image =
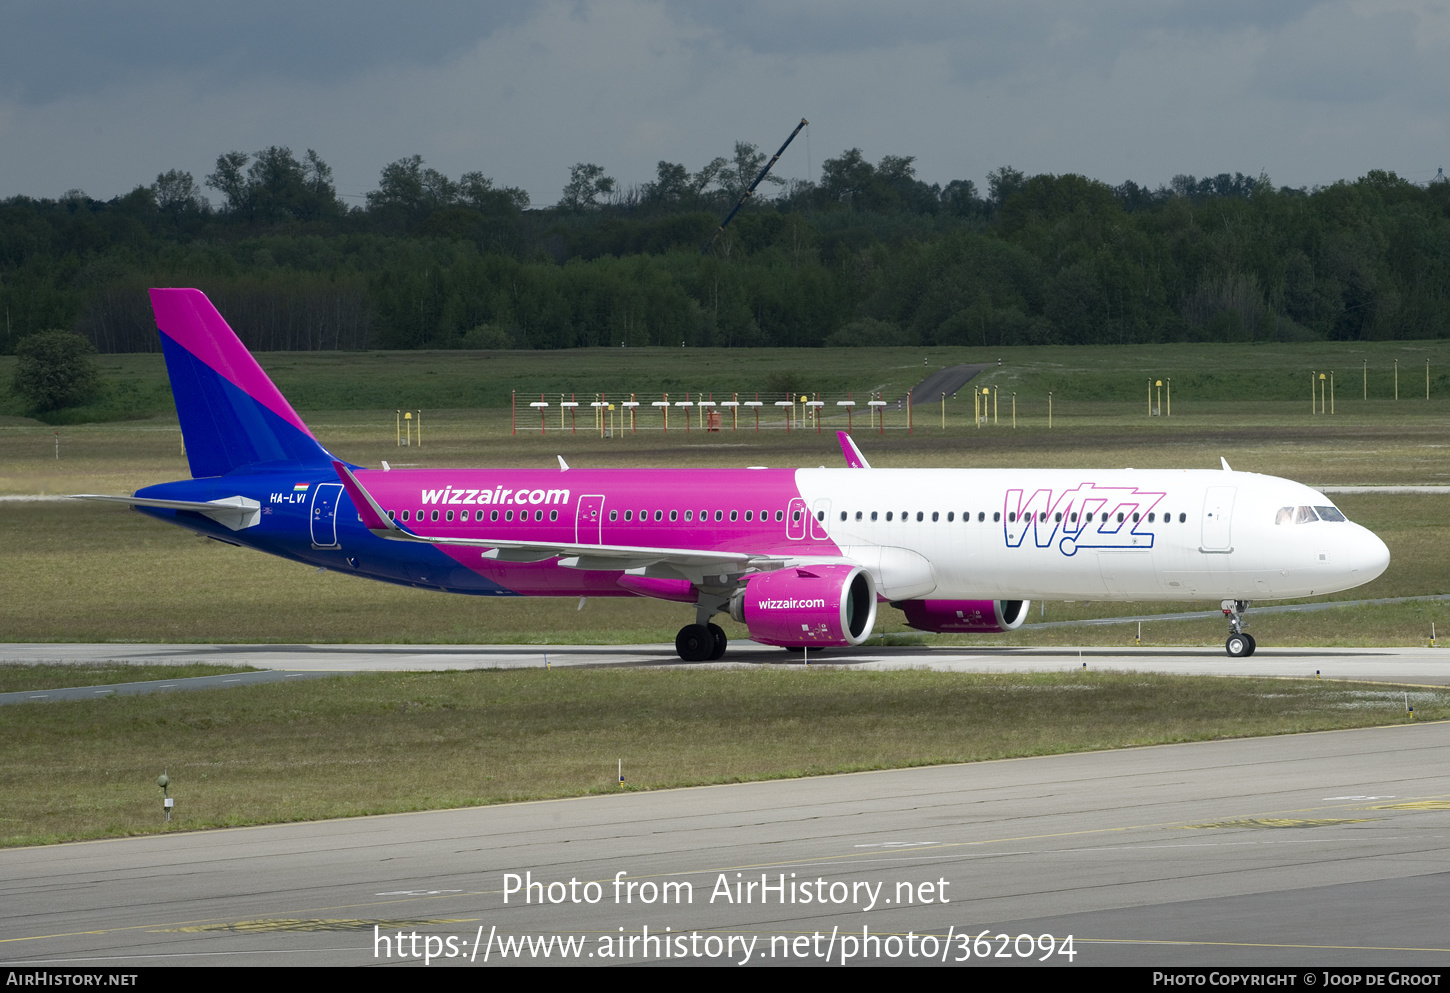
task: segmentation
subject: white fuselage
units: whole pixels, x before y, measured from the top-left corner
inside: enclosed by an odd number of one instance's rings
[[[1324,494],[1298,483],[1264,475],[1233,471],[820,469],[797,471],[797,483],[816,520],[846,555],[871,569],[886,599],[1027,598],[1035,599],[1258,600],[1325,594],[1362,585],[1383,574],[1390,558],[1385,544],[1369,530],[1343,519],[1276,522],[1284,508],[1334,506]]]

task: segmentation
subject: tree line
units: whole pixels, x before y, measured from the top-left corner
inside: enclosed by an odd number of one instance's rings
[[[698,169],[661,160],[653,180],[625,187],[592,162],[575,164],[556,204],[544,206],[474,170],[452,179],[413,155],[383,167],[375,190],[353,206],[337,194],[330,167],[311,149],[299,157],[286,147],[224,153],[202,181],[175,169],[104,203],[75,190],[55,200],[19,196],[0,201],[0,352],[39,331],[60,328],[78,332],[103,353],[158,348],[145,288],[158,285],[195,285],[210,294],[249,346],[260,349],[387,348],[552,348],[625,345],[816,346],[1412,339],[1450,336],[1450,183],[1413,184],[1383,170],[1316,189],[1276,188],[1264,175],[1179,176],[1152,189],[1129,181],[1115,187],[1078,175],[1027,175],[1008,166],[992,171],[983,192],[969,179],[929,185],[916,176],[913,157],[888,155],[873,164],[856,148],[823,162],[818,180],[763,187],[706,255],[700,248],[764,163],[764,153],[743,141]]]

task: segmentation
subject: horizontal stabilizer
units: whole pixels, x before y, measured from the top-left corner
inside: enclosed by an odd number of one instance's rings
[[[106,495],[76,494],[73,498],[200,513],[233,531],[237,531],[256,526],[261,519],[261,505],[258,501],[240,496],[233,496],[205,502],[156,499]]]

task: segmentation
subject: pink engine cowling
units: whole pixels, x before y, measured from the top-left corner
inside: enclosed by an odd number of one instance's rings
[[[836,647],[861,644],[871,634],[875,622],[877,601],[874,582],[869,572],[856,565],[833,564],[790,568],[754,576],[730,602],[730,613],[735,619],[747,625],[751,639],[764,644],[787,647]]]
[[[1023,624],[1031,601],[1020,600],[907,600],[894,603],[905,614],[907,622],[914,629],[937,633],[996,633],[1014,630]]]

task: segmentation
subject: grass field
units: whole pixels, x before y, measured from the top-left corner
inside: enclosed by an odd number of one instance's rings
[[[582,610],[550,600],[482,600],[385,586],[190,537],[123,509],[92,504],[4,502],[0,523],[0,637],[8,641],[385,642],[669,642],[682,622],[685,607],[648,600],[593,600]],[[1051,429],[1042,403],[1028,403],[1019,392],[1017,429],[999,405],[997,425],[973,427],[968,398],[948,402],[945,430],[936,404],[916,410],[914,432],[893,412],[883,432],[857,427],[857,441],[879,466],[1213,468],[1223,456],[1235,468],[1320,484],[1450,484],[1450,397],[1363,400],[1336,394],[1334,415],[1314,415],[1305,401],[1221,398],[1240,379],[1214,381],[1218,399],[1200,399],[1180,386],[1171,417],[1147,417],[1147,404],[1056,393]],[[436,380],[441,397],[474,375],[553,375],[568,383],[619,373],[595,366],[616,354],[596,352],[512,352],[487,358],[465,353],[263,355],[321,440],[348,460],[373,465],[553,465],[560,454],[572,465],[840,465],[832,431],[846,419],[829,415],[821,428],[784,432],[783,415],[768,412],[758,433],[750,416],[739,431],[683,432],[677,416],[667,434],[654,411],[639,414],[639,430],[601,439],[586,408],[578,433],[558,431],[557,408],[548,415],[551,431],[542,436],[531,409],[515,436],[506,407],[424,409],[422,446],[397,447],[394,410],[331,409],[326,403],[359,403],[393,373],[402,384]],[[141,419],[54,428],[16,417],[0,421],[0,494],[122,493],[188,474],[174,413]],[[1450,344],[1018,349],[985,380],[1028,387],[1058,375],[1102,393],[1158,365],[1257,361],[1263,375],[1286,377],[1329,350],[1334,361],[1370,354],[1380,374],[1395,354],[1450,358]],[[1393,556],[1388,574],[1340,600],[1445,593],[1450,585],[1450,509],[1444,496],[1338,496],[1342,509],[1384,538]],[[1256,637],[1266,644],[1422,644],[1431,626],[1446,627],[1446,605],[1419,603],[1253,620]],[[710,361],[763,362],[751,375],[779,363],[817,361],[830,376],[866,368],[877,377],[894,377],[887,397],[916,381],[920,349],[822,349],[774,355],[742,350],[704,354]],[[1032,630],[1031,622],[1019,633],[964,640],[1000,644],[1126,644],[1136,632],[1126,628]],[[1031,621],[1182,611],[1187,604],[1050,603],[1033,607]],[[1219,645],[1222,622],[1173,622],[1144,629],[1148,644]],[[159,354],[103,358],[145,380],[135,394],[166,389]],[[644,375],[662,375],[666,359],[635,348]],[[882,609],[882,633],[907,631],[896,610]],[[701,367],[706,382],[725,372]],[[333,384],[309,395],[305,383]],[[725,622],[733,639],[745,632]]]
[[[1404,693],[1391,687],[1319,682],[1126,674],[990,675],[912,671],[880,673],[785,666],[745,671],[529,670],[364,675],[253,687],[0,708],[4,761],[0,768],[0,844],[16,845],[162,831],[158,774],[167,772],[178,804],[172,830],[427,809],[618,791],[616,763],[622,760],[627,789],[651,789],[1253,735],[1406,722]],[[1418,690],[1410,697],[1419,720],[1450,718],[1450,690]]]
[[[209,664],[142,664],[120,663],[82,666],[20,663],[0,665],[0,693],[42,690],[80,686],[94,686],[156,680],[169,680],[258,670],[248,666],[233,666],[221,667]]]
[[[683,605],[638,598],[592,599],[579,611],[574,600],[464,597],[392,586],[333,572],[323,572],[248,550],[196,538],[117,506],[55,502],[7,504],[0,530],[5,565],[0,602],[0,638],[11,641],[269,643],[669,643],[689,612]],[[1340,599],[1393,597],[1450,592],[1450,576],[1444,566],[1450,535],[1443,495],[1343,496],[1340,506],[1386,539],[1393,556],[1391,570],[1370,585],[1337,595]],[[1450,630],[1450,604],[1411,603],[1302,615],[1254,616],[1254,635],[1265,645],[1423,645],[1434,621],[1439,631]],[[1031,622],[1214,608],[1217,603],[1050,603],[1017,632],[991,636],[921,636],[933,644],[1131,644],[1135,633],[1130,627],[1034,630]],[[1145,643],[1160,645],[1221,645],[1222,621],[1146,624]],[[882,605],[878,630],[887,634],[908,632],[899,612]],[[732,639],[747,636],[744,627],[722,619]]]
[[[256,357],[298,411],[426,409],[505,409],[515,391],[524,404],[542,394],[555,403],[562,392],[587,402],[600,392],[615,400],[634,392],[644,402],[668,392],[673,400],[710,393],[716,400],[787,388],[864,400],[869,392],[890,400],[903,395],[931,370],[960,363],[996,363],[973,384],[1002,390],[1004,405],[1016,391],[1021,414],[1045,419],[1047,392],[1067,417],[1078,403],[1120,402],[1147,412],[1147,380],[1171,380],[1173,414],[1191,416],[1199,403],[1256,404],[1279,401],[1310,410],[1310,372],[1334,372],[1336,413],[1352,414],[1356,403],[1394,400],[1397,374],[1399,403],[1425,399],[1427,361],[1432,398],[1450,399],[1450,341],[1340,342],[1247,345],[1197,344],[975,348],[746,349],[585,349],[542,352],[262,352]],[[98,361],[109,390],[92,407],[60,416],[67,423],[170,414],[170,394],[161,353],[99,356]],[[0,417],[24,420],[20,399],[0,391]],[[0,384],[10,383],[16,358],[0,355]],[[970,397],[964,393],[962,421],[970,421]]]
[[[570,602],[456,597],[369,582],[194,538],[121,508],[79,502],[3,502],[0,523],[0,639],[14,641],[552,643],[669,642],[688,611],[679,605],[640,599],[591,600],[581,612]],[[1316,484],[1450,484],[1449,401],[1372,401],[1333,416],[1309,414],[1306,404],[1205,402],[1175,406],[1173,418],[1150,418],[1134,403],[1080,401],[1055,416],[1053,429],[1022,416],[1019,429],[920,420],[916,430],[857,431],[858,442],[877,466],[1215,467],[1222,455],[1237,469],[1270,473]],[[511,435],[507,409],[426,411],[424,447],[397,448],[392,411],[323,410],[305,415],[316,434],[337,453],[361,464],[492,465],[552,466],[560,453],[574,466],[839,465],[841,458],[828,421],[821,432],[773,428],[712,433],[650,430],[603,439],[589,432]],[[57,428],[18,424],[0,426],[0,494],[120,493],[189,474],[173,417]],[[1450,593],[1450,503],[1441,495],[1344,495],[1335,500],[1350,516],[1378,533],[1392,549],[1391,569],[1373,584],[1337,595],[1340,600]],[[1450,622],[1444,604],[1404,604],[1313,615],[1256,617],[1253,630],[1263,644],[1418,644]],[[1012,634],[951,640],[1003,644],[1126,644],[1136,632],[1123,627],[1033,631],[1031,621],[1170,612],[1192,608],[1183,604],[1055,602],[1034,607],[1028,627]],[[1149,644],[1221,644],[1223,624],[1210,621],[1166,623],[1144,629]],[[883,608],[881,632],[905,632],[899,613]],[[725,623],[732,637],[744,637],[744,629]]]
[[[1340,684],[1108,674],[1004,677],[922,672],[872,673],[783,667],[746,671],[531,671],[372,675],[294,684],[0,708],[0,843],[20,844],[161,830],[155,775],[168,770],[180,800],[176,829],[452,806],[613,790],[617,758],[632,790],[1403,721],[1400,691]],[[911,433],[898,412],[880,434],[857,423],[857,439],[875,466],[1215,468],[1223,456],[1236,468],[1322,484],[1450,484],[1450,388],[1433,370],[1450,365],[1450,342],[1357,345],[1006,350],[980,382],[1004,390],[995,426],[975,427],[968,398],[917,409]],[[0,499],[0,638],[8,641],[536,643],[667,643],[690,612],[682,605],[643,599],[568,601],[460,597],[384,585],[202,540],[112,505]],[[575,466],[840,465],[833,432],[846,418],[787,433],[777,412],[720,433],[662,431],[654,411],[641,415],[638,432],[600,439],[587,412],[577,433],[539,430],[531,410],[512,434],[507,391],[735,391],[781,371],[801,373],[823,390],[901,394],[931,366],[985,359],[980,353],[910,350],[616,352],[262,355],[321,441],[358,464],[554,466],[558,454]],[[47,427],[0,404],[0,498],[83,492],[118,493],[189,475],[159,355],[103,357],[114,391],[90,415],[111,420]],[[1388,542],[1393,564],[1382,578],[1340,599],[1449,593],[1450,512],[1445,495],[1341,495],[1335,503]],[[1253,630],[1262,645],[1412,645],[1450,623],[1445,603],[1404,603],[1297,615],[1256,615]],[[1185,611],[1187,604],[1055,602],[1033,607],[1029,625],[1007,636],[926,636],[908,632],[898,612],[883,606],[879,628],[887,638],[982,644],[1131,644],[1133,626],[1036,629],[1033,621]],[[0,689],[148,678],[142,670],[5,668]],[[1223,621],[1145,623],[1144,644],[1221,646]],[[1309,413],[1308,369],[1349,369],[1336,383],[1334,415]],[[394,407],[423,408],[424,446],[397,447]],[[1147,417],[1146,377],[1174,377],[1173,417]],[[1420,719],[1450,717],[1446,693],[1425,690],[1413,699]],[[1394,358],[1401,358],[1401,400],[1389,397]],[[1358,395],[1360,361],[1370,363],[1370,399]],[[1422,393],[1424,358],[1432,359],[1432,399]],[[1018,391],[1018,427],[1010,427],[1010,391]]]

